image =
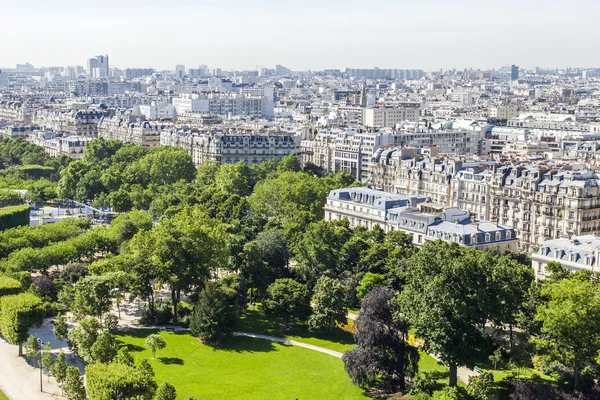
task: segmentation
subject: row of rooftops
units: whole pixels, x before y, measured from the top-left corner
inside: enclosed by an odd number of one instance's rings
[[[371,218],[371,209],[385,211],[385,223],[390,224],[399,229],[423,234],[430,238],[452,241],[466,245],[486,244],[518,240],[512,227],[486,221],[473,219],[470,212],[456,208],[448,208],[432,203],[430,197],[418,196],[406,196],[363,187],[358,188],[348,188],[332,190],[328,197],[328,210],[335,211],[336,207],[329,204],[335,201],[339,201],[357,205],[366,218]],[[339,211],[343,212],[345,208],[338,206]]]

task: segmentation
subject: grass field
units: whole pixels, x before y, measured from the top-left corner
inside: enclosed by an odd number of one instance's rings
[[[271,317],[267,318],[259,307],[255,308],[248,308],[238,322],[236,330],[242,332],[258,333],[287,338],[337,351],[344,352],[354,347],[356,344],[353,337],[354,326],[351,320],[348,321],[348,325],[341,327],[336,327],[326,331],[313,333],[308,331],[308,328],[304,325],[296,326],[287,330],[282,329],[283,321],[278,320]]]
[[[0,389],[0,400],[9,400],[9,399]]]
[[[344,370],[342,361],[335,357],[299,347],[270,342],[265,340],[240,337],[233,338],[221,346],[211,347],[202,344],[188,333],[176,333],[158,332],[165,338],[167,345],[165,349],[157,351],[157,358],[153,360],[151,351],[143,347],[145,338],[155,330],[140,330],[127,335],[118,335],[116,339],[127,344],[137,364],[146,357],[155,370],[157,383],[168,380],[176,387],[179,399],[187,399],[190,395],[200,399],[229,399],[233,400],[272,399],[288,400],[293,399],[366,399],[361,390],[352,384]]]

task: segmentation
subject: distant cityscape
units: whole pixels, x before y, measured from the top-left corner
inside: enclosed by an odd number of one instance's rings
[[[206,162],[255,164],[292,154],[298,156],[303,166],[314,165],[326,172],[345,171],[372,188],[397,195],[422,196],[443,209],[453,207],[466,211],[480,221],[493,221],[514,231],[514,251],[535,252],[548,241],[600,233],[600,178],[595,171],[600,165],[600,69],[565,68],[524,70],[510,63],[495,70],[429,71],[410,69],[351,68],[316,71],[295,71],[278,64],[273,69],[257,65],[243,71],[228,71],[203,65],[195,67],[176,65],[172,71],[158,71],[151,68],[115,68],[108,54],[89,58],[84,66],[36,67],[28,63],[0,71],[0,134],[7,137],[22,137],[41,146],[50,154],[81,158],[88,142],[98,137],[146,146],[174,146],[186,149],[197,166]]]

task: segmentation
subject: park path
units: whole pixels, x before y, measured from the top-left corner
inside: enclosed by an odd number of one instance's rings
[[[309,349],[327,354],[338,358],[342,358],[343,353],[314,345],[296,341],[285,338],[253,333],[241,332],[233,332],[234,335],[267,340],[303,347]]]

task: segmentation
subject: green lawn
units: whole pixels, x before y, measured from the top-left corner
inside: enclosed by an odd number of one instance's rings
[[[210,347],[200,343],[196,338],[187,333],[176,333],[158,332],[167,342],[166,348],[157,352],[157,358],[153,360],[151,351],[143,347],[145,338],[155,330],[141,330],[125,335],[118,335],[117,339],[129,346],[132,355],[138,364],[143,358],[148,358],[155,371],[158,384],[167,379],[176,387],[179,399],[187,399],[190,395],[200,399],[229,399],[233,400],[274,399],[288,400],[293,399],[366,399],[361,390],[352,384],[343,367],[342,361],[335,357],[304,348],[244,337],[235,337],[219,347]]]
[[[0,400],[9,400],[9,399],[0,389]]]
[[[328,331],[314,333],[309,331],[305,325],[296,326],[290,329],[282,330],[283,321],[270,317],[266,317],[259,306],[255,308],[248,308],[237,324],[236,331],[245,332],[257,333],[287,338],[341,352],[344,352],[352,348],[356,345],[352,334],[353,328],[353,324],[350,319],[347,326],[333,328]]]

